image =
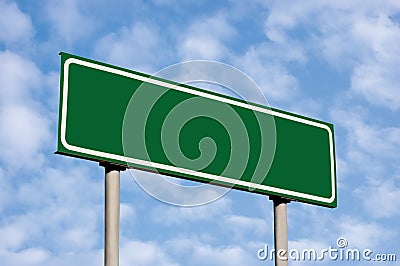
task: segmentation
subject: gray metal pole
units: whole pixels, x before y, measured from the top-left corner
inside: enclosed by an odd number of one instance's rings
[[[274,207],[274,234],[275,256],[275,266],[288,266],[288,240],[287,217],[287,204],[289,201],[279,197],[273,197]]]
[[[120,172],[121,168],[110,164],[104,164],[105,172],[105,227],[104,250],[104,266],[119,266],[119,236],[120,214]]]

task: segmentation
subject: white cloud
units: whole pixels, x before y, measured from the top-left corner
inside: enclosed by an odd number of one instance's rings
[[[43,82],[44,82],[43,87],[41,87],[42,91],[41,95],[46,95],[45,99],[41,99],[43,105],[48,106],[52,113],[50,114],[49,115],[53,121],[54,121],[58,120],[58,116],[59,94],[59,79],[60,81],[59,73],[55,71],[53,73],[53,71],[45,75]]]
[[[383,62],[375,61],[371,62],[367,62],[355,68],[352,80],[352,89],[356,92],[362,95],[372,104],[387,107],[395,111],[400,109],[400,90],[398,86],[400,82],[400,77],[398,74],[397,70],[400,65],[400,60],[394,64],[386,64]]]
[[[253,259],[250,257],[256,257],[253,255],[247,254],[241,247],[237,246],[218,247],[208,246],[202,245],[204,246],[197,246],[194,252],[192,261],[195,262],[191,265],[233,265],[231,266],[238,265],[249,265]]]
[[[332,113],[333,118],[337,124],[343,126],[347,131],[350,144],[352,144],[351,148],[352,150],[356,147],[362,151],[366,152],[370,155],[379,155],[379,158],[397,158],[398,151],[400,147],[400,128],[396,127],[384,127],[372,124],[371,122],[367,123],[367,111],[355,108],[351,110],[334,110]]]
[[[338,174],[346,175],[350,175],[354,177],[360,176],[361,178],[352,179],[347,177],[340,182],[341,186],[353,191],[353,195],[358,199],[358,203],[365,208],[359,208],[368,216],[379,219],[396,217],[400,214],[396,205],[390,203],[400,201],[400,188],[396,179],[396,167],[399,163],[398,151],[400,148],[400,128],[396,127],[385,127],[373,124],[370,120],[370,113],[364,109],[354,108],[350,110],[337,110],[333,112],[333,116],[336,123],[346,129],[347,139],[343,138],[343,157],[339,162],[339,168],[344,162],[345,166],[344,172],[339,169]]]
[[[103,249],[99,250],[84,251],[70,252],[60,252],[52,253],[46,261],[39,265],[60,266],[65,266],[74,265],[78,263],[81,265],[90,266],[95,266],[103,264]]]
[[[310,238],[312,239],[302,239],[291,241],[290,240],[288,244],[289,254],[289,258],[290,264],[299,265],[307,265],[314,264],[319,265],[324,262],[325,262],[329,259],[329,255],[325,254],[325,261],[320,261],[314,262],[314,258],[322,258],[321,251],[324,249],[328,249],[330,245],[333,248],[337,248],[336,243],[327,243],[324,241],[317,240]],[[306,252],[310,250],[315,250],[317,253]],[[311,257],[311,261],[307,259]]]
[[[197,35],[195,36],[190,36],[186,39],[182,45],[182,53],[184,53],[184,59],[200,58],[213,59],[217,59],[221,57],[226,50],[221,42],[209,36],[201,36]]]
[[[154,220],[158,223],[162,223],[166,225],[185,223],[189,221],[208,221],[214,219],[218,216],[222,216],[230,212],[231,208],[231,200],[227,197],[223,197],[213,202],[205,205],[194,207],[186,207],[164,206],[161,208],[154,210]]]
[[[295,77],[288,73],[287,69],[280,63],[275,60],[270,60],[269,54],[274,52],[272,51],[267,51],[272,48],[265,46],[266,47],[250,48],[243,57],[236,58],[236,62],[241,66],[244,72],[250,76],[254,80],[264,93],[267,100],[286,100],[291,98],[296,95],[298,88],[297,81]]]
[[[387,227],[382,223],[374,222],[362,216],[358,216],[354,213],[349,216],[343,216],[336,212],[325,216],[323,211],[317,209],[318,207],[314,208],[318,212],[310,213],[309,207],[299,210],[306,213],[295,213],[291,212],[291,217],[294,217],[293,229],[297,228],[302,231],[298,226],[304,221],[302,215],[311,217],[304,220],[311,224],[302,226],[308,228],[303,237],[297,239],[294,237],[289,237],[289,249],[295,249],[299,250],[308,249],[314,249],[318,252],[331,246],[333,248],[339,248],[337,241],[340,237],[346,239],[348,244],[346,248],[353,249],[357,249],[362,250],[368,248],[376,252],[385,250],[390,251],[390,243],[398,237],[397,231],[393,228]],[[321,214],[322,223],[318,217]],[[328,262],[326,256],[324,262]],[[299,262],[301,266],[304,262]],[[318,265],[322,262],[317,262]],[[291,235],[289,230],[289,236]],[[304,265],[308,265],[306,262]]]
[[[335,241],[340,235],[334,225],[337,224],[339,211],[343,205],[343,201],[339,197],[339,205],[337,209],[329,209],[318,206],[301,203],[295,203],[295,202],[288,204],[288,221],[289,239],[292,241],[304,241],[305,238],[316,243],[328,241]]]
[[[346,188],[348,185],[345,178],[350,172],[350,170],[349,163],[343,158],[336,154],[336,160],[337,178],[337,189],[340,190]]]
[[[132,223],[132,220],[135,216],[135,211],[133,207],[126,203],[121,203],[120,206],[120,218],[121,222],[126,221],[130,223]]]
[[[394,231],[386,228],[382,225],[378,223],[366,221],[361,221],[360,219],[349,217],[343,217],[338,223],[338,228],[342,238],[343,236],[348,242],[348,247],[351,248],[360,248],[358,249],[367,248],[373,249],[382,245],[395,236]]]
[[[25,59],[19,55],[8,51],[0,52],[0,104],[21,103],[26,103],[32,101],[32,97],[41,83],[42,75],[40,71],[32,61]]]
[[[71,166],[64,170],[58,169],[44,169],[41,176],[26,179],[22,177],[18,187],[12,192],[14,196],[13,201],[9,201],[6,207],[8,211],[13,210],[11,216],[2,218],[0,229],[2,240],[0,244],[0,250],[15,253],[2,256],[14,256],[21,257],[23,254],[17,251],[27,248],[36,248],[40,246],[51,247],[51,256],[58,256],[53,252],[75,252],[90,251],[98,245],[101,233],[97,231],[98,225],[102,223],[103,210],[102,189],[103,183],[92,181],[90,177],[91,173],[86,169]],[[30,211],[24,211],[26,207]]]
[[[41,209],[45,207],[54,208],[65,208],[73,206],[85,207],[89,209],[93,207],[92,204],[102,204],[103,184],[101,180],[92,180],[91,177],[93,174],[87,168],[74,166],[75,165],[66,165],[61,168],[46,168],[41,171],[41,175],[27,180],[18,186],[18,190],[15,195],[17,200],[22,204],[35,209]],[[59,215],[63,215],[61,211]],[[86,204],[81,204],[83,202]]]
[[[79,5],[79,1],[73,0],[64,0],[60,1],[50,1],[46,2],[45,10],[46,14],[45,18],[49,19],[51,29],[53,30],[52,38],[56,37],[62,40],[67,42],[67,44],[79,43],[80,42],[88,37],[94,28],[94,22],[90,16],[90,13],[84,13],[80,10]]]
[[[382,13],[394,13],[400,8],[400,4],[396,1],[390,0],[391,1],[370,2],[366,3],[362,0],[354,1],[329,1],[323,2],[315,0],[305,2],[299,1],[274,1],[269,4],[270,11],[266,23],[266,35],[273,41],[283,43],[287,41],[291,38],[290,34],[295,34],[292,30],[301,25],[307,27],[318,28],[320,34],[326,35],[337,36],[335,33],[340,33],[340,31],[345,34],[348,28],[343,27],[348,23],[363,16]],[[342,47],[336,47],[340,49]]]
[[[181,42],[178,49],[182,60],[199,59],[219,60],[228,55],[229,50],[226,46],[226,41],[233,37],[236,33],[235,29],[228,22],[225,15],[219,14],[215,16],[204,18],[194,22],[186,29],[186,33],[184,33],[182,38],[178,37],[177,39]]]
[[[362,1],[332,1],[328,2],[312,1],[305,3],[297,1],[280,1],[271,3],[270,14],[266,21],[266,34],[271,41],[284,47],[288,54],[293,48],[307,51],[309,57],[322,56],[329,64],[334,66],[340,71],[351,69],[352,74],[351,81],[351,90],[357,94],[362,96],[370,103],[379,106],[383,106],[395,110],[400,109],[400,92],[395,84],[399,84],[399,76],[396,71],[400,65],[400,49],[398,45],[400,41],[400,27],[398,23],[392,20],[389,16],[400,13],[400,2],[392,1],[368,2]],[[305,34],[298,33],[301,27]]]
[[[128,27],[124,26],[117,31],[106,35],[97,42],[95,52],[98,56],[113,64],[120,65],[125,67],[138,69],[144,71],[150,71],[155,65],[160,64],[162,59],[167,58],[171,51],[166,50],[162,40],[159,37],[160,35],[157,27],[147,23],[138,22]]]
[[[2,265],[7,266],[19,265],[22,266],[31,266],[50,265],[46,263],[46,259],[48,259],[50,254],[48,251],[42,248],[26,248],[28,249],[24,249],[17,252],[12,252],[8,251],[0,253],[0,257],[2,261]]]
[[[46,78],[33,62],[9,51],[4,51],[0,53],[0,82],[2,85],[0,88],[0,121],[3,126],[0,132],[0,148],[2,152],[0,155],[0,159],[7,163],[7,167],[38,169],[44,161],[44,156],[42,152],[51,141],[50,121],[42,105],[38,99],[43,93],[43,88],[47,88],[45,82]]]
[[[150,266],[152,265],[169,266],[180,265],[177,263],[173,262],[168,253],[162,246],[155,242],[148,242],[132,241],[121,244],[120,266],[137,265]]]
[[[0,159],[7,163],[8,166],[14,168],[14,170],[23,167],[30,169],[38,169],[44,161],[44,156],[41,152],[45,144],[47,144],[50,138],[50,127],[48,119],[30,108],[22,105],[13,105],[0,107],[0,122],[2,126],[0,133],[0,151],[1,149]]]
[[[400,48],[398,44],[400,41],[400,25],[389,19],[388,14],[375,17],[365,18],[356,22],[353,31],[354,38],[363,43],[368,45],[367,55],[364,55],[362,62],[355,67],[352,78],[352,89],[366,98],[372,104],[380,106],[385,106],[393,110],[399,110],[400,106],[400,90],[397,84],[400,84],[400,78],[397,70],[400,65]]]
[[[253,239],[257,237],[259,238],[263,236],[268,232],[270,227],[270,223],[265,219],[235,215],[226,215],[223,221],[223,225],[228,225],[225,230],[232,232],[235,238],[244,239]]]
[[[73,265],[77,264],[90,266],[101,265],[103,262],[103,251],[78,252],[77,253],[69,252],[52,253],[51,251],[43,248],[28,248],[17,251],[0,251],[0,258],[3,266],[39,266],[43,265],[52,266],[66,266]]]
[[[132,169],[128,171],[134,178],[136,182],[147,194],[160,201],[176,206],[197,206],[207,204],[220,198],[228,192],[230,188],[225,188],[209,184],[193,185],[182,185],[185,181],[181,179],[166,176]]]
[[[11,192],[10,183],[8,178],[6,178],[4,170],[1,167],[0,170],[0,214],[3,210],[3,209],[11,199]]]
[[[166,243],[170,250],[178,257],[182,258],[183,261],[190,261],[190,265],[238,265],[254,265],[258,262],[257,257],[256,250],[252,253],[251,253],[239,246],[232,245],[224,246],[218,246],[210,245],[193,238],[177,238],[170,240]]]
[[[10,44],[15,43],[21,41],[25,41],[32,37],[34,33],[33,26],[30,17],[22,12],[19,8],[16,3],[8,3],[1,1],[0,4],[0,42],[5,42],[3,43]]]
[[[368,180],[368,185],[360,187],[355,190],[355,194],[360,198],[366,211],[374,217],[377,218],[386,218],[395,217],[400,214],[400,210],[396,203],[400,201],[400,187],[396,183],[394,179],[383,180],[369,177]]]
[[[26,230],[20,230],[24,228],[19,227],[17,224],[11,224],[0,228],[0,235],[2,236],[2,240],[0,244],[0,246],[2,250],[7,249],[15,249],[20,247],[24,242],[27,238],[27,234]]]

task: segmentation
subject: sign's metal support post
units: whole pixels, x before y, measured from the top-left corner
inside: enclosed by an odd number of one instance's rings
[[[275,256],[274,261],[275,259],[275,266],[288,266],[288,238],[287,215],[287,203],[290,201],[281,197],[270,197],[271,200],[273,200],[274,208],[274,238]]]
[[[119,266],[119,238],[120,216],[120,171],[125,169],[124,168],[111,164],[106,164],[100,163],[100,166],[103,166],[105,170],[105,209],[104,224],[105,228],[104,235],[104,266]]]

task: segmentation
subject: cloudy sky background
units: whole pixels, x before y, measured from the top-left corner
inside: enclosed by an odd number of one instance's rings
[[[370,248],[376,253],[397,253],[398,261],[379,265],[400,265],[400,207],[400,1],[168,1],[164,0],[146,1],[79,1],[71,0],[49,1],[16,1],[0,0],[0,265],[103,265],[103,169],[93,162],[56,155],[59,85],[59,52],[63,51],[143,72],[153,73],[172,64],[191,59],[210,59],[230,64],[247,74],[257,83],[273,107],[332,122],[335,126],[338,186],[338,209],[329,209],[295,202],[288,205],[289,243],[290,248],[334,248],[339,237],[346,237],[350,248]],[[257,250],[273,243],[272,204],[267,197],[233,190],[216,202],[198,208],[181,208],[168,205],[153,198],[140,189],[128,172],[121,175],[121,236],[120,257],[121,265],[271,265],[270,261],[258,261]],[[325,260],[324,265],[341,265],[345,263]],[[346,262],[347,265],[366,265],[366,262]],[[310,262],[298,262],[293,265],[310,265]]]

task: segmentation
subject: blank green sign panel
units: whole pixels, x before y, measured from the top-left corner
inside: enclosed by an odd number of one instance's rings
[[[330,207],[337,207],[333,125],[328,123],[240,100],[200,89],[68,54],[61,52],[61,81],[58,148],[57,153],[102,162],[106,162],[187,179],[214,184],[257,193],[279,196],[294,200]]]

